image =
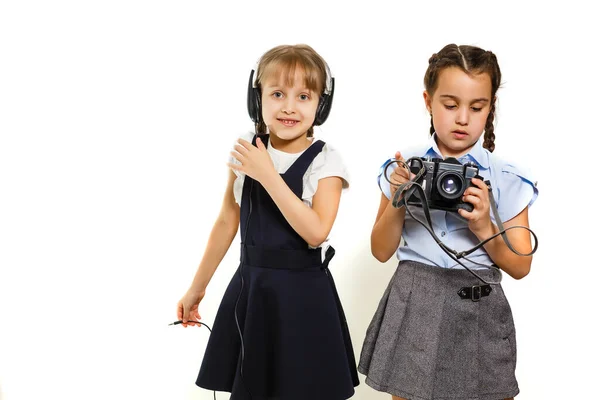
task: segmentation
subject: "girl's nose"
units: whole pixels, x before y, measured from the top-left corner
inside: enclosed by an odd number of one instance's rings
[[[461,107],[458,111],[456,115],[456,118],[455,122],[459,125],[460,125],[464,126],[468,124],[468,111],[470,110]]]
[[[292,114],[294,111],[295,110],[294,99],[288,98],[283,102],[281,111],[286,114]]]

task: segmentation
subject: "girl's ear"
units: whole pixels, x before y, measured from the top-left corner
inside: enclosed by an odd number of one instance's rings
[[[425,105],[427,109],[429,114],[431,115],[432,113],[431,100],[432,100],[427,91],[426,89],[423,93],[423,97],[425,102]]]

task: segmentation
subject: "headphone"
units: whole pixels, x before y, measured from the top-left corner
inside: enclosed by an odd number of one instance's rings
[[[328,65],[323,61],[325,65],[326,75],[326,80],[323,92],[320,96],[313,125],[314,126],[321,126],[326,120],[331,110],[334,92],[335,78],[332,77],[331,72]],[[252,121],[256,124],[262,122],[261,96],[261,92],[257,85],[256,79],[257,78],[258,62],[250,74],[248,86],[247,105],[249,115]]]

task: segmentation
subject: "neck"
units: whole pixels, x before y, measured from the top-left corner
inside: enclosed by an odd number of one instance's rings
[[[290,153],[298,153],[303,151],[309,147],[312,142],[312,138],[308,138],[305,134],[293,139],[283,139],[279,137],[275,134],[271,133],[270,135],[270,143],[273,148],[283,152]]]
[[[441,147],[437,135],[436,136],[435,134],[434,139],[441,154],[444,158],[451,157],[458,158],[468,153],[477,143],[477,142],[474,143],[468,147],[464,149],[458,150],[451,149],[442,144]]]

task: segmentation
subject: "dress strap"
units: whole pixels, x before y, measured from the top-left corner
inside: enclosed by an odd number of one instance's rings
[[[303,176],[309,167],[316,157],[322,150],[325,144],[322,140],[317,140],[310,145],[299,157],[289,168],[286,172],[286,174]]]

